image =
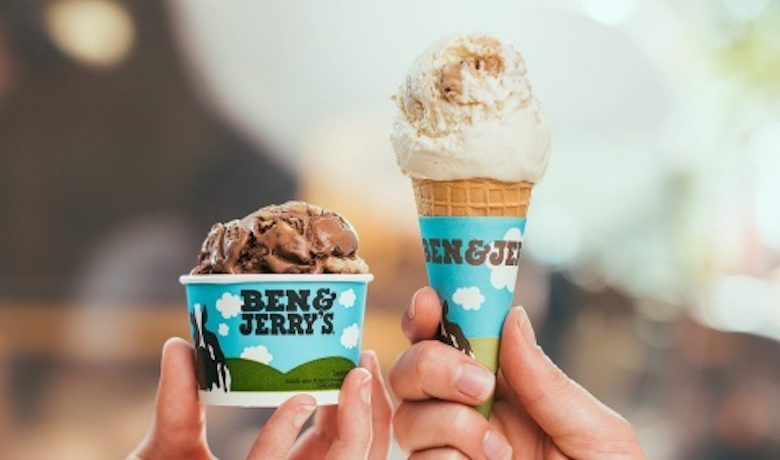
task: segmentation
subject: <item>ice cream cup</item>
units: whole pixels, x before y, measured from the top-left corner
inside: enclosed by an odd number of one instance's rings
[[[185,287],[190,328],[196,352],[196,374],[201,402],[211,405],[257,407],[275,407],[294,395],[304,393],[312,395],[320,405],[336,404],[344,377],[358,363],[363,329],[367,287],[373,276],[369,274],[214,274],[214,275],[182,275],[179,280]]]

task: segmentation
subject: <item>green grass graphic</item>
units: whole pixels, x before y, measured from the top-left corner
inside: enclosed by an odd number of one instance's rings
[[[240,358],[227,358],[227,365],[231,375],[231,391],[286,391],[339,389],[344,377],[355,365],[351,360],[341,357],[330,357],[311,361],[295,368],[285,374],[267,365],[258,362]]]

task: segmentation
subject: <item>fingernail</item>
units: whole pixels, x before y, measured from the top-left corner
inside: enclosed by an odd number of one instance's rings
[[[486,433],[483,440],[483,451],[487,459],[494,460],[511,458],[512,451],[511,448],[505,440],[499,435],[490,429]]]
[[[316,405],[303,405],[297,409],[296,413],[293,419],[293,423],[295,427],[300,429],[306,422],[310,417],[317,407]]]
[[[529,345],[536,346],[537,343],[534,331],[527,313],[523,307],[516,307],[519,311],[517,318],[517,322],[520,329],[521,333],[526,340]]]
[[[372,394],[371,382],[372,376],[368,371],[364,370],[365,374],[360,382],[360,386],[359,393],[360,391],[360,396],[363,402],[368,405],[371,401],[371,392]]]
[[[415,313],[415,306],[417,295],[418,297],[419,290],[415,291],[412,297],[406,312],[407,314],[408,319],[414,319]]]
[[[465,395],[480,401],[487,399],[493,389],[495,382],[495,377],[492,372],[474,364],[466,363],[459,367],[455,383],[458,390]]]
[[[372,350],[364,350],[360,352],[359,364],[358,362],[359,367],[366,369],[370,372],[374,366],[375,356],[375,352]]]

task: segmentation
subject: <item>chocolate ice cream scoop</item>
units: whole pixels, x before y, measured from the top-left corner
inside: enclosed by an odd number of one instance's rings
[[[285,273],[368,273],[368,265],[357,255],[358,238],[353,226],[343,217],[332,211],[300,201],[292,201],[279,205],[271,205],[260,209],[241,219],[213,225],[202,245],[197,266],[191,270],[191,274]]]

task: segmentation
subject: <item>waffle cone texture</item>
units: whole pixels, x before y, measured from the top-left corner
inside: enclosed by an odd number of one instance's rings
[[[488,179],[474,179],[443,181],[438,181],[423,179],[413,179],[414,193],[419,216],[502,216],[527,217],[533,183],[527,182],[504,182]]]

